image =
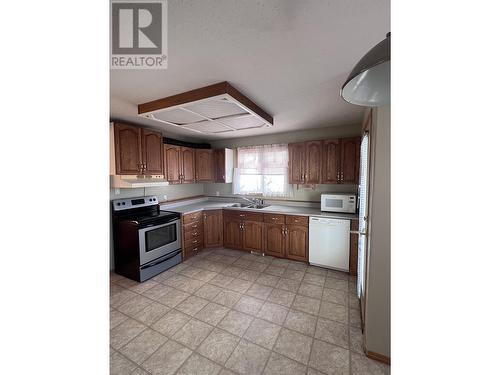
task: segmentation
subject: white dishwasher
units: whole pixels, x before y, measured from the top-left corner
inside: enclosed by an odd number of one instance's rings
[[[350,230],[350,220],[346,220],[320,217],[310,217],[309,222],[309,262],[314,265],[331,268],[344,271],[349,271]]]

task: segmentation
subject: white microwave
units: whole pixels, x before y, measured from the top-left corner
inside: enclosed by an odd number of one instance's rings
[[[356,195],[348,194],[321,194],[321,211],[335,212],[350,213],[355,213],[357,204]]]

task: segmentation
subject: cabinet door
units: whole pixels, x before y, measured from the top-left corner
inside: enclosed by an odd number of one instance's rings
[[[359,164],[360,142],[360,138],[356,137],[357,138],[343,138],[341,141],[341,182],[345,184],[358,184],[359,178]]]
[[[223,149],[218,149],[220,150],[215,150],[213,151],[214,159],[214,164],[215,182],[224,183],[225,181],[225,150]]]
[[[268,223],[265,224],[264,239],[264,246],[263,251],[268,255],[279,257],[283,257],[285,254],[285,238],[284,225],[280,224],[275,224]]]
[[[213,150],[207,149],[196,149],[196,178],[195,176],[197,182],[213,182],[214,178],[213,167],[214,167],[213,162]]]
[[[241,234],[242,236],[241,222],[237,219],[230,217],[224,217],[223,237],[224,247],[235,249],[241,249]]]
[[[116,173],[120,175],[135,175],[140,174],[142,170],[141,166],[142,162],[141,147],[141,129],[133,126],[117,123],[114,125],[115,151]]]
[[[194,149],[183,147],[181,147],[181,169],[182,183],[195,183],[195,153]]]
[[[327,184],[332,184],[340,182],[340,162],[341,148],[339,139],[331,139],[323,142],[323,149],[322,154],[323,158],[322,163],[322,183]]]
[[[294,225],[287,225],[286,236],[286,257],[290,259],[302,261],[308,261],[308,227],[304,226]]]
[[[263,251],[263,222],[247,221],[246,219],[243,223],[243,249],[245,250],[261,252]]]
[[[152,131],[148,129],[142,129],[142,161],[145,167],[144,172],[146,174],[163,174],[163,141],[162,134],[158,132]]]
[[[321,179],[321,167],[322,141],[308,141],[305,146],[306,154],[306,166],[304,172],[305,176],[305,182],[309,184],[319,184]]]
[[[170,183],[175,184],[181,183],[180,175],[181,173],[180,147],[173,145],[164,145],[164,159],[165,177]]]
[[[222,246],[223,240],[223,227],[222,210],[210,210],[203,213],[204,223],[204,241],[205,247],[215,247]]]
[[[295,183],[297,184],[305,182],[304,177],[305,147],[305,143],[293,143],[288,145],[289,155],[289,183]]]

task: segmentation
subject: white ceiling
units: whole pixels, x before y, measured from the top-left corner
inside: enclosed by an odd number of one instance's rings
[[[253,129],[236,132],[236,136],[241,137],[348,124],[357,124],[362,120],[363,108],[344,102],[339,95],[340,87],[356,63],[369,49],[382,40],[390,29],[390,0],[246,0],[168,0],[168,70],[110,70],[111,117],[159,129],[167,136],[185,139],[210,140],[230,137],[235,138],[235,133],[202,135],[137,116],[137,104],[146,102],[223,81],[227,81],[274,117],[274,127],[267,129]]]

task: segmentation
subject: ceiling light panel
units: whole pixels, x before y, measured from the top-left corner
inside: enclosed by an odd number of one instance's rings
[[[227,100],[215,99],[217,100],[208,100],[200,102],[185,106],[183,107],[189,110],[211,119],[215,119],[228,116],[240,114],[244,114],[249,113],[238,105]]]
[[[179,109],[174,109],[170,110],[160,111],[154,114],[155,118],[160,120],[165,121],[176,124],[188,124],[197,122],[205,120],[204,118],[196,114],[177,108]]]
[[[252,115],[242,116],[223,119],[217,120],[231,127],[239,130],[258,127],[264,125],[264,122],[259,118]]]
[[[205,133],[216,133],[220,132],[231,131],[229,128],[217,122],[206,120],[208,121],[196,122],[198,123],[188,124],[181,127],[186,128],[198,131]]]

